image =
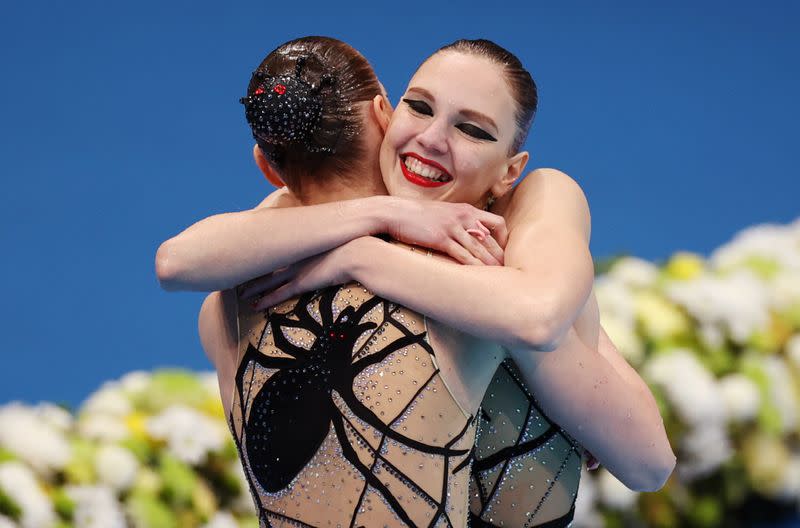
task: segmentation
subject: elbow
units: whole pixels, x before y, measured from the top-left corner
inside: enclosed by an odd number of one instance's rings
[[[626,486],[635,491],[642,492],[655,492],[661,489],[665,484],[673,472],[676,464],[676,458],[669,446],[658,461],[642,464],[642,469],[636,473],[635,477],[629,480],[631,482],[625,482]]]
[[[155,263],[156,275],[162,289],[169,291],[174,291],[180,289],[179,284],[179,280],[180,274],[176,257],[175,259],[174,239],[170,239],[161,244],[156,253]]]
[[[544,304],[533,299],[529,299],[515,311],[518,317],[509,319],[515,323],[508,334],[515,336],[517,342],[513,346],[549,352],[556,350],[567,335],[561,329],[553,314]]]

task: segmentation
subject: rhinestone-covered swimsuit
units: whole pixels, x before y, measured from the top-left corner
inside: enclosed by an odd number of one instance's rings
[[[555,423],[548,419],[523,381],[513,361],[506,359],[499,367],[487,390],[481,405],[480,422],[471,471],[470,500],[471,527],[520,527],[559,528],[568,526],[574,516],[574,506],[580,479],[582,447]]]
[[[350,284],[307,295],[265,312],[255,313],[244,304],[239,305],[240,349],[235,391],[229,421],[263,526],[465,526],[468,452],[473,446],[475,424],[451,396],[436,366],[434,353],[425,337],[426,322],[423,316],[374,296],[358,284]],[[567,526],[572,517],[580,475],[580,447],[542,412],[509,359],[499,367],[483,400],[469,483],[469,525],[473,527],[516,526],[551,528]],[[357,328],[370,322],[376,326]]]
[[[229,422],[263,526],[364,527],[401,526],[462,527],[467,525],[469,469],[477,422],[463,412],[443,382],[427,337],[424,317],[371,294],[359,284],[353,283],[307,294],[265,312],[255,313],[244,303],[239,305],[240,355]]]

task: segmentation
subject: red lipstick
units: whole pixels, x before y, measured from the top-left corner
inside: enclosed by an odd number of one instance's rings
[[[431,160],[428,160],[414,153],[400,153],[400,163],[401,169],[406,179],[411,182],[420,186],[430,188],[442,186],[452,181],[452,177],[447,170],[439,164]],[[405,157],[412,157],[424,163],[441,171],[449,179],[444,181],[434,181],[411,172],[406,166],[404,162]]]

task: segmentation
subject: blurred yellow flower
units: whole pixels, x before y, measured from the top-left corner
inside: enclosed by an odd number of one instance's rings
[[[145,413],[139,411],[135,411],[128,414],[125,418],[125,423],[129,430],[132,436],[140,438],[145,438],[148,436],[146,428],[146,421],[148,417]]]
[[[681,335],[688,334],[692,327],[690,320],[678,307],[665,299],[660,295],[651,291],[643,291],[635,294],[635,302],[637,319],[641,325],[645,335],[656,340],[664,340]]]
[[[701,256],[690,252],[676,252],[670,259],[665,266],[664,271],[669,278],[677,280],[689,280],[694,278],[702,273],[705,267],[705,262]]]

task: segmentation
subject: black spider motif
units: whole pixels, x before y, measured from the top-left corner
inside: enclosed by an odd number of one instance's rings
[[[389,313],[388,302],[374,296],[356,309],[349,305],[334,318],[332,306],[339,287],[332,287],[301,296],[292,310],[286,314],[270,313],[268,321],[276,347],[291,357],[266,356],[250,343],[236,373],[236,383],[247,442],[246,453],[253,476],[265,491],[272,493],[286,489],[313,457],[328,434],[332,425],[344,456],[376,491],[381,494],[399,517],[410,526],[414,524],[399,502],[382,481],[361,461],[347,436],[346,425],[355,429],[333,400],[332,391],[336,392],[355,416],[387,437],[421,452],[449,457],[465,455],[469,450],[451,448],[466,432],[472,421],[468,420],[462,431],[444,447],[427,444],[402,435],[387,425],[357,398],[353,391],[353,380],[365,369],[384,360],[389,354],[415,343],[432,353],[424,332],[416,334],[404,328],[404,336],[393,341],[379,351],[366,355],[354,354],[354,347],[360,336],[379,326],[372,322],[360,323],[363,317],[380,303],[384,303],[384,317]],[[267,369],[277,369],[254,397],[246,389],[245,375],[252,362]],[[311,332],[316,338],[309,350],[289,342],[281,328],[298,328]],[[319,306],[320,323],[309,314],[307,308],[316,295],[320,295]],[[439,515],[444,514],[446,493],[438,507]],[[453,474],[467,466],[468,456],[463,463],[453,469]],[[241,453],[240,438],[236,439]],[[249,407],[244,405],[251,398]]]

